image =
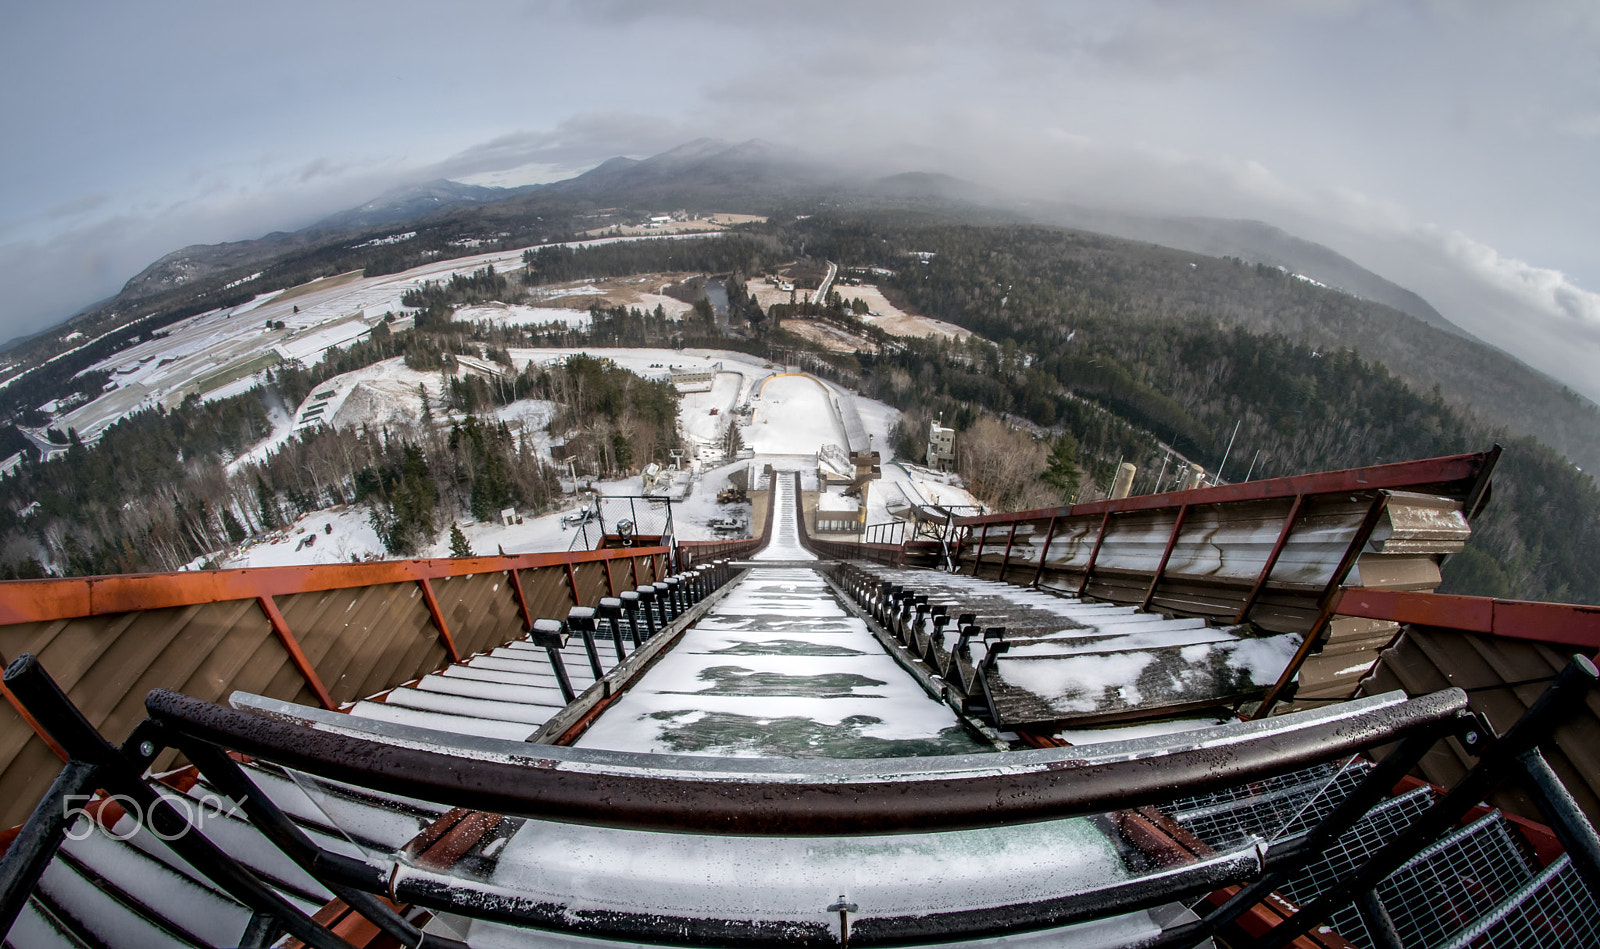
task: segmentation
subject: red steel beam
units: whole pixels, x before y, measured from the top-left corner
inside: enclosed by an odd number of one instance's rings
[[[974,569],[973,576],[976,578],[981,567],[981,558],[987,537],[988,523],[984,522],[983,528],[974,558]]]
[[[1240,609],[1232,622],[1236,625],[1245,621],[1266,584],[1292,532],[1304,503],[1305,495],[1301,494],[1296,496],[1277,538],[1262,569]]]
[[[1162,556],[1149,585],[1140,606],[1141,611],[1148,609],[1179,537],[1190,507],[1186,504],[1180,506]]]
[[[605,572],[606,584],[609,597],[615,597],[617,593],[612,573],[612,560],[607,560],[603,562]]]
[[[525,632],[532,632],[533,619],[520,581],[519,571],[514,568],[507,571],[511,588],[522,618]]]
[[[1112,512],[1108,510],[1103,513],[1098,533],[1077,592],[1080,598],[1086,590],[1091,578],[1092,572],[1108,528],[1109,520]]]
[[[69,760],[69,756],[61,745],[58,744],[27,709],[1,681],[0,684],[0,693],[34,732],[62,762]]]
[[[1591,649],[1600,649],[1600,606],[1508,600],[1480,597],[1356,588],[1344,588],[1336,601],[1333,612],[1341,615],[1389,621]]]
[[[1033,579],[1029,585],[1036,588],[1038,587],[1053,538],[1057,523],[1057,516],[1051,516],[1045,539],[1041,548],[1039,561]]]
[[[997,581],[1004,582],[1006,572],[1009,565],[1009,558],[1013,548],[1015,534],[1018,526],[1016,522],[1013,522],[1008,537],[999,573],[997,577]]]
[[[1294,656],[1264,698],[1252,718],[1259,718],[1267,716],[1314,647],[1322,631],[1333,615],[1335,604],[1340,597],[1340,589],[1387,506],[1389,495],[1388,491],[1379,491],[1318,600],[1320,606],[1319,615],[1304,637]]]
[[[463,659],[458,651],[447,623],[428,579],[423,578],[417,581],[422,592],[426,606],[450,661],[455,664]]]
[[[657,555],[666,549],[657,547],[461,558],[420,559],[351,564],[329,564],[63,579],[0,581],[0,625],[92,616],[288,594],[441,578],[515,569],[527,569],[602,561],[636,555]]]
[[[326,689],[271,596],[263,595],[256,598],[258,604],[268,619],[274,632],[283,644],[292,662],[310,689],[325,709],[338,710],[338,706]]]
[[[565,565],[566,576],[575,606],[584,606],[583,601],[581,597],[572,564],[570,562]]]
[[[1414,490],[1450,486],[1460,487],[1463,498],[1472,492],[1495,452],[1490,451],[1216,486],[1183,491],[1090,502],[1064,507],[956,518],[956,523],[966,527],[1058,516],[1075,516],[1173,508],[1185,504],[1192,505],[1289,498],[1298,495],[1312,495],[1384,489]]]

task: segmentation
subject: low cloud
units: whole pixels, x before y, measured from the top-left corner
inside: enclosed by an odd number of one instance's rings
[[[608,111],[574,115],[550,129],[523,129],[471,146],[418,172],[419,178],[463,178],[531,166],[565,170],[568,175],[577,174],[606,159],[620,155],[647,157],[697,136],[691,128],[677,121],[633,113]]]
[[[596,0],[580,4],[488,6],[475,68],[414,79],[410,65],[437,46],[437,17],[389,17],[381,25],[333,12],[334,27],[381,33],[387,54],[376,58],[321,55],[341,30],[227,55],[243,68],[215,71],[217,93],[239,103],[244,122],[219,124],[213,110],[172,108],[172,89],[210,91],[203,83],[175,86],[167,73],[124,81],[135,119],[121,133],[137,145],[147,133],[161,144],[135,173],[125,159],[82,168],[44,149],[31,172],[40,181],[71,165],[48,198],[16,186],[8,205],[32,217],[0,224],[0,278],[12,289],[0,326],[51,321],[114,290],[155,258],[189,243],[240,239],[307,224],[401,185],[439,177],[506,185],[567,178],[617,154],[642,158],[701,136],[831,150],[836,162],[879,172],[940,171],[1013,192],[1019,201],[1064,201],[1138,213],[1258,219],[1328,246],[1426,298],[1461,327],[1600,399],[1600,299],[1580,284],[1600,283],[1587,207],[1600,131],[1592,53],[1600,28],[1594,4],[1391,4],[1376,0],[1094,5],[1002,0],[980,7],[952,0],[870,3],[841,0],[764,8],[758,16],[737,0],[689,0],[668,5]],[[86,56],[80,98],[67,100],[68,132],[38,121],[34,137],[98,156],[79,128],[106,129],[69,111],[99,109],[112,74]],[[143,15],[103,34],[107,53],[126,51]],[[301,15],[269,12],[257,17],[289,36],[299,32]],[[253,77],[288,75],[281,90]]]

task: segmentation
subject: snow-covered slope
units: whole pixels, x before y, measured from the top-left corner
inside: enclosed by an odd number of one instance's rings
[[[580,349],[513,349],[510,353],[516,372],[530,365],[556,365],[579,351],[651,378],[666,378],[671,368],[708,368],[722,364],[709,391],[682,394],[679,428],[689,448],[690,493],[672,507],[677,537],[688,540],[715,538],[710,522],[733,513],[750,514],[749,506],[718,505],[716,497],[737,469],[773,467],[803,471],[802,488],[815,488],[815,455],[825,445],[843,445],[846,434],[839,407],[855,411],[875,447],[887,454],[888,429],[899,416],[894,408],[748,355],[725,351],[601,347]],[[398,357],[338,376],[317,387],[290,419],[281,419],[274,434],[235,464],[262,459],[298,429],[313,426],[407,426],[417,424],[424,389],[441,424],[449,420],[440,408],[440,373],[409,370]],[[229,557],[227,566],[337,562],[386,556],[362,506],[317,512]],[[579,507],[576,497],[567,506],[538,516],[524,510],[521,524],[478,523],[463,517],[458,523],[475,553],[566,550],[577,534],[561,524],[561,516]],[[510,423],[518,438],[531,439],[539,453],[548,456],[555,405],[537,400],[522,400],[496,409],[497,417]],[[870,493],[869,522],[888,518],[882,499],[899,480],[921,485],[906,469],[885,465],[885,480]],[[740,425],[744,442],[756,451],[752,459],[734,461],[723,459],[720,446],[729,421]],[[604,495],[639,495],[644,489],[638,476],[592,485]],[[448,521],[424,556],[449,556]],[[466,357],[461,371],[493,373],[504,367]],[[954,504],[960,491],[934,481]],[[748,403],[752,410],[747,416],[735,410]],[[306,535],[319,538],[306,546]]]

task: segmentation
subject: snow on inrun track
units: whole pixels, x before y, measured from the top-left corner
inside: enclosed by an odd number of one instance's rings
[[[84,371],[110,371],[114,389],[48,423],[60,429],[75,428],[84,440],[92,442],[111,424],[133,411],[158,405],[171,409],[192,393],[208,400],[242,393],[261,382],[267,369],[286,359],[312,365],[330,348],[346,346],[371,330],[388,312],[396,315],[396,330],[408,325],[410,311],[400,303],[401,295],[427,281],[447,281],[453,273],[468,274],[491,263],[498,269],[517,269],[526,247],[429,263],[400,273],[366,278],[355,271],[264,294],[240,306],[208,311],[162,328],[160,337],[124,349]],[[548,310],[543,313],[483,312],[482,317],[507,321],[587,323],[587,312]],[[721,232],[610,238],[539,246],[594,246],[623,241],[693,239]]]
[[[889,430],[900,414],[895,409],[837,386],[745,354],[718,350],[584,347],[510,350],[517,372],[530,364],[558,365],[577,352],[605,359],[647,378],[666,378],[671,368],[709,368],[721,364],[710,391],[681,394],[679,425],[690,451],[689,494],[673,505],[674,530],[681,539],[713,539],[709,522],[736,509],[717,504],[714,495],[728,485],[729,475],[744,468],[758,476],[765,465],[802,472],[802,488],[815,490],[816,453],[824,444],[844,445],[846,436],[840,410],[857,412],[873,448],[891,460]],[[277,431],[240,460],[259,460],[283,443],[314,405],[334,427],[393,424],[420,417],[422,387],[438,413],[440,375],[407,370],[400,359],[391,359],[331,379],[316,388],[290,418],[280,419]],[[386,557],[363,506],[319,511],[225,559],[228,567],[340,562]],[[561,524],[561,516],[579,508],[577,498],[561,510],[536,516],[523,512],[522,524],[458,522],[474,553],[560,551],[570,548],[578,532]],[[870,491],[869,522],[886,519],[885,505],[912,493],[927,502],[930,484],[953,495],[960,489],[921,480],[932,477],[914,468],[885,463],[883,479]],[[537,400],[524,400],[499,408],[497,417],[508,422],[518,438],[531,438],[541,457],[548,458],[551,439],[547,428],[555,407]],[[753,458],[724,464],[719,447],[735,407],[747,401],[753,408],[751,424],[740,427],[745,444],[756,452]],[[636,495],[643,492],[640,477],[592,484],[602,495]],[[449,556],[449,523],[444,523],[435,543],[420,556]],[[462,360],[463,371],[494,371],[498,366],[468,357]],[[306,547],[305,536],[315,533],[318,539]]]

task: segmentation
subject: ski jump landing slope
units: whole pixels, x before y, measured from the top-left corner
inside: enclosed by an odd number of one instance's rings
[[[786,403],[797,410],[800,404],[810,404],[820,396],[831,419],[832,437],[824,437],[814,445],[809,444],[819,432],[820,420],[812,416],[803,421],[798,418],[788,420],[799,424],[792,428],[786,426],[785,434],[799,436],[793,445],[754,446],[758,452],[786,454],[813,453],[826,443],[840,444],[851,452],[868,451],[870,440],[852,394],[835,388],[806,373],[777,373],[762,380],[756,394],[758,398],[772,403],[766,416],[773,419],[790,413],[777,407]]]

